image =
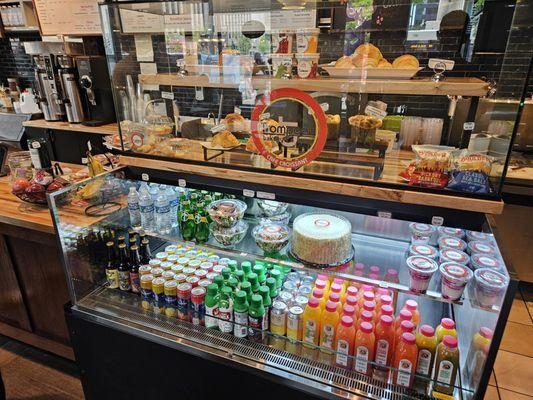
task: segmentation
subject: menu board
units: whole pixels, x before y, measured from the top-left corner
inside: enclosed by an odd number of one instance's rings
[[[101,34],[100,16],[98,5],[98,0],[34,0],[41,28],[42,35],[86,35]]]

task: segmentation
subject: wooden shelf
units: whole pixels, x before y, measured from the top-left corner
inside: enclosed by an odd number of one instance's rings
[[[294,79],[288,80],[254,76],[252,80],[253,87],[258,90],[270,90],[283,87],[294,88],[310,92],[314,91],[360,93],[430,95],[442,96],[447,95],[476,96],[485,96],[489,84],[477,78],[448,78],[441,82],[434,82],[429,78],[406,80],[365,80],[324,78],[314,79]],[[175,86],[198,87],[226,88],[236,89],[240,87],[239,79],[232,80],[224,77],[215,78],[204,75],[191,75],[184,77],[173,74],[139,74],[139,80],[142,84]]]
[[[80,124],[71,124],[67,122],[61,121],[47,121],[43,119],[39,119],[37,120],[32,120],[24,122],[22,126],[33,128],[52,129],[69,131],[89,133],[99,134],[106,135],[110,135],[118,133],[119,129],[117,123],[108,124],[96,127],[87,126]]]

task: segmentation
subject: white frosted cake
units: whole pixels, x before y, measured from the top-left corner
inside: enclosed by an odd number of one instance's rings
[[[336,265],[342,263],[350,256],[352,244],[351,239],[351,225],[349,221],[343,217],[338,215],[325,213],[309,213],[298,216],[294,221],[293,227],[292,250],[295,256],[303,261],[315,264],[321,264]]]

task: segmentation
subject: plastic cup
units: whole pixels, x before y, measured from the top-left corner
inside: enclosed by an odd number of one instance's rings
[[[443,298],[454,301],[460,299],[468,282],[472,279],[473,273],[469,268],[461,264],[453,262],[447,262],[440,265],[439,270],[441,274],[441,293]]]
[[[298,29],[296,32],[296,49],[297,53],[317,53],[318,45],[318,40],[320,32],[320,28],[310,28],[306,29]]]
[[[292,54],[271,54],[270,56],[272,64],[272,76],[276,78],[281,78],[286,75],[292,75]]]
[[[466,237],[468,242],[473,241],[489,241],[491,236],[487,234],[482,232],[468,230],[467,232],[466,230]]]
[[[410,290],[417,293],[425,293],[429,286],[430,281],[433,275],[438,268],[437,262],[427,257],[421,256],[412,256],[407,258],[406,263],[409,271],[410,279]]]
[[[502,273],[486,268],[481,268],[474,271],[474,292],[478,303],[483,307],[491,308],[493,306],[497,303],[499,298],[505,291],[509,282],[509,278]]]
[[[317,77],[318,67],[318,63],[320,56],[319,54],[295,54],[297,62],[297,73],[299,78],[304,79],[313,79]]]
[[[463,229],[457,228],[453,228],[449,227],[439,226],[437,229],[439,237],[446,236],[456,237],[462,240],[465,235],[465,233]]]
[[[285,31],[280,31],[272,32],[272,52],[279,54],[292,54],[293,38],[293,32],[289,30]]]
[[[467,252],[471,255],[478,254],[482,254],[486,255],[493,256],[497,253],[496,252],[494,248],[490,243],[481,241],[472,241],[468,243]]]
[[[435,227],[431,225],[419,223],[409,223],[409,227],[411,231],[411,244],[422,244],[426,245],[429,244],[431,237],[435,231]]]
[[[494,257],[488,255],[480,254],[473,254],[470,260],[470,265],[473,270],[481,269],[482,268],[486,268],[494,270],[501,270],[503,267],[503,263],[498,259]]]
[[[467,243],[461,239],[457,237],[445,236],[441,236],[438,240],[439,249],[443,249],[448,248],[463,251],[465,251],[467,247]]]
[[[418,255],[426,257],[433,259],[437,258],[439,253],[435,247],[427,245],[411,245],[409,248],[409,256],[413,256]]]
[[[453,249],[444,249],[439,252],[439,264],[450,262],[454,262],[459,263],[464,265],[468,265],[470,258],[467,254],[462,251]]]

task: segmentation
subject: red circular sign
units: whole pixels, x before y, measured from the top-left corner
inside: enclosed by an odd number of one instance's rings
[[[251,120],[252,139],[260,155],[267,159],[273,166],[289,168],[295,170],[313,161],[322,151],[325,145],[327,138],[327,121],[325,113],[315,99],[308,94],[300,90],[292,88],[279,88],[271,91],[269,95],[264,95],[258,102],[252,113]],[[292,100],[298,102],[309,109],[315,122],[315,134],[313,143],[306,152],[295,157],[285,157],[281,154],[279,155],[275,154],[266,148],[262,138],[263,132],[258,131],[262,115],[266,109],[276,102],[283,100]]]

